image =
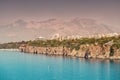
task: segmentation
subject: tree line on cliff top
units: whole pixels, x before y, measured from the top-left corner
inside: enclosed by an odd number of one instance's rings
[[[94,44],[102,45],[109,42],[109,41],[113,41],[113,45],[112,46],[118,49],[119,47],[120,49],[120,36],[116,36],[118,37],[106,37],[95,39],[97,38],[86,38],[76,39],[62,40],[62,41],[54,39],[52,40],[36,40],[30,41],[32,40],[28,41],[16,42],[12,42],[1,44],[0,45],[0,49],[4,49],[15,48],[19,48],[22,44],[26,44],[31,46],[42,47],[61,47],[59,46],[63,47],[67,47],[71,49],[74,49],[79,50],[80,46],[81,45],[88,44],[92,44],[96,45]]]
[[[79,50],[80,46],[80,45],[89,44],[87,45],[92,44],[96,45],[94,44],[102,45],[111,41],[113,42],[113,45],[112,46],[118,49],[119,47],[120,49],[120,36],[116,37],[105,37],[97,39],[95,38],[89,38],[75,39],[63,40],[61,41],[53,39],[55,40],[40,40],[28,41],[27,44],[31,46],[44,47],[59,47],[59,46],[63,47],[67,47],[71,49],[74,49]]]

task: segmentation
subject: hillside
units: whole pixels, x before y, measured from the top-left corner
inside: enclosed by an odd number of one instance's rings
[[[66,21],[67,20],[54,19],[50,19],[42,21],[29,21],[27,22],[23,20],[18,20],[9,24],[4,25],[0,26],[1,29],[0,30],[1,34],[0,35],[1,39],[0,42],[2,41],[7,42],[8,40],[11,41],[17,41],[28,40],[32,40],[36,38],[37,37],[42,36],[48,38],[49,38],[53,35],[57,33],[61,35],[61,36],[72,35],[78,35],[85,36],[93,34],[99,34],[115,32],[117,32],[112,28],[111,27],[92,19],[85,19],[76,18]]]

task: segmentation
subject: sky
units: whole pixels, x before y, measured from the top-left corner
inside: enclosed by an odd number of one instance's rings
[[[114,27],[119,27],[120,25],[120,0],[0,0],[0,25],[4,25],[10,23],[19,19],[25,20],[26,21],[30,21],[35,20],[35,21],[39,20],[44,20],[52,18],[66,19],[65,20],[71,19],[76,17],[85,18],[90,18],[95,19],[102,22]]]
[[[0,0],[0,24],[4,24],[9,23],[17,19],[32,20],[42,20],[52,18],[58,18],[67,19],[77,17],[84,18],[91,18],[95,19],[100,20],[107,23],[111,25],[118,26],[120,26],[120,0]]]

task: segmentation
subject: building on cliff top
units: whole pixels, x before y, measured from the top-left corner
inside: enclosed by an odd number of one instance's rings
[[[40,36],[35,39],[36,40],[45,40],[45,38],[41,36]]]
[[[53,36],[49,39],[53,40],[54,39],[62,41],[63,40],[75,39],[88,38],[98,38],[107,37],[111,37],[115,36],[115,37],[120,35],[120,34],[116,33],[111,33],[105,34],[101,34],[89,35],[85,37],[80,35],[76,35],[64,36],[60,36],[60,34],[56,33],[58,34],[51,35]]]

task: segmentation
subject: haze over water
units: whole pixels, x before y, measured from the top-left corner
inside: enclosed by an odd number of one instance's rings
[[[119,77],[120,71],[120,61],[118,60],[104,60],[100,59],[94,60],[93,59],[87,60],[79,58],[72,58],[56,56],[35,55],[33,54],[25,54],[20,52],[14,51],[0,51],[0,80],[116,80],[120,79],[120,75]]]

